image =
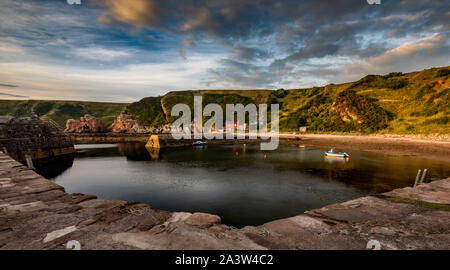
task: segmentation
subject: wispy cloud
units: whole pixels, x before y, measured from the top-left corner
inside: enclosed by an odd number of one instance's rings
[[[12,88],[19,87],[16,85],[8,84],[0,83],[0,87],[5,87]]]
[[[176,49],[180,55],[183,59],[187,59],[186,55],[185,54],[185,53],[181,47],[177,46],[176,45]]]
[[[8,77],[13,81],[21,81],[20,90],[34,99],[63,99],[72,100],[76,99],[87,100],[120,101],[127,102],[137,100],[145,96],[160,95],[172,90],[185,90],[189,84],[189,89],[201,89],[205,87],[203,83],[207,78],[203,70],[217,67],[217,60],[225,55],[211,55],[193,54],[187,60],[177,61],[178,57],[172,61],[161,63],[130,64],[118,69],[111,67],[105,67],[101,69],[58,65],[47,63],[19,62],[15,63],[0,63],[0,78]]]
[[[239,1],[205,0],[186,1],[172,0],[118,0],[82,1],[82,5],[70,5],[58,0],[2,0],[0,4],[0,79],[7,94],[40,98],[84,99],[116,101],[133,100],[174,90],[209,88],[296,88],[356,79],[369,73],[415,70],[449,64],[450,15],[446,1],[425,0],[383,1],[381,5],[369,5],[364,0],[306,0],[264,1],[245,0]],[[9,93],[7,85],[20,84],[14,93]]]
[[[121,58],[130,56],[130,53],[126,51],[115,50],[98,47],[91,47],[87,48],[76,48],[74,54],[77,56],[82,57],[86,59],[96,60],[103,61],[113,61],[118,59]]]
[[[14,94],[4,93],[0,92],[0,96],[5,96],[17,98],[29,98],[29,96],[20,95]]]

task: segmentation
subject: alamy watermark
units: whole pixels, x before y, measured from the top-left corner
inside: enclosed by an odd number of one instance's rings
[[[81,0],[67,0],[67,3],[70,5],[76,5],[74,4],[78,5],[81,5]]]
[[[191,122],[192,117],[191,108],[186,104],[176,104],[171,111],[171,116],[176,117],[183,115],[171,124],[171,133],[173,138],[178,140],[183,139],[194,139],[199,140],[204,139],[225,139],[229,140],[238,139],[245,139],[247,135],[251,139],[255,140],[259,138],[263,140],[269,140],[261,143],[261,150],[274,150],[278,148],[279,142],[279,104],[271,104],[270,113],[270,131],[268,131],[268,104],[260,104],[258,107],[254,104],[249,104],[245,106],[242,104],[226,104],[226,120],[224,123],[224,113],[222,107],[217,104],[209,104],[203,109],[201,96],[194,96],[194,123]],[[210,117],[203,125],[203,116]],[[248,123],[246,123],[246,115],[248,115]]]
[[[369,240],[366,246],[366,249],[375,250],[381,250],[381,243],[377,240]]]

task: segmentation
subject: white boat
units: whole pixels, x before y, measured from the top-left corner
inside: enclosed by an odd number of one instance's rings
[[[204,141],[197,141],[192,144],[194,146],[204,146],[208,145],[208,142]]]
[[[335,157],[348,158],[349,156],[348,154],[344,152],[345,153],[336,152],[332,149],[328,150],[330,151],[325,152],[325,156],[331,157]]]

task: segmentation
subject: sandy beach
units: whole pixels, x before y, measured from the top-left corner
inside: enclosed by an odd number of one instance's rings
[[[366,136],[344,135],[312,134],[299,135],[287,134],[280,134],[280,138],[285,138],[300,137],[303,143],[312,145],[332,147],[338,149],[351,149],[382,153],[392,155],[413,156],[435,160],[450,162],[450,140],[443,137],[426,137],[412,136],[390,135],[370,135]]]

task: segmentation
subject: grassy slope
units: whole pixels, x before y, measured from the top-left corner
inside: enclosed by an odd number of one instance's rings
[[[308,125],[314,132],[346,132],[416,134],[450,134],[450,67],[442,67],[404,74],[394,73],[382,76],[378,75],[369,75],[356,82],[329,85],[304,89],[278,90],[203,90],[171,92],[163,96],[146,98],[132,104],[65,101],[8,101],[0,100],[0,115],[9,114],[20,116],[27,116],[32,108],[42,116],[51,118],[62,126],[68,118],[76,118],[88,114],[99,117],[106,125],[110,125],[120,112],[125,108],[125,112],[133,115],[141,125],[160,126],[175,119],[169,116],[171,109],[175,104],[182,103],[187,104],[192,108],[194,95],[203,95],[203,104],[217,103],[225,109],[225,104],[247,103],[264,104],[280,103],[280,127],[282,131],[297,131],[299,126]]]
[[[129,106],[128,112],[136,116],[142,124],[159,125],[174,120],[163,113],[164,109],[169,114],[173,105],[180,103],[188,104],[192,108],[194,95],[202,95],[204,105],[212,102],[220,104],[224,108],[225,103],[264,103],[268,104],[275,103],[280,104],[280,128],[285,131],[297,131],[299,126],[306,125],[310,126],[312,131],[321,132],[345,132],[419,134],[450,134],[450,124],[448,126],[450,97],[450,79],[449,66],[404,74],[392,73],[384,76],[376,75],[369,75],[356,82],[340,84],[331,84],[324,87],[272,91],[268,90],[217,90],[183,91],[171,92],[161,97],[153,98],[153,103],[148,110],[148,98]]]
[[[49,118],[53,120],[62,127],[64,127],[67,120],[72,118],[74,119],[78,119],[86,114],[92,115],[101,119],[107,126],[111,124],[127,104],[123,103],[110,103],[94,102],[72,101],[50,101],[28,100],[0,100],[0,115],[5,115],[7,114],[19,117],[28,117],[32,108],[41,118]]]

